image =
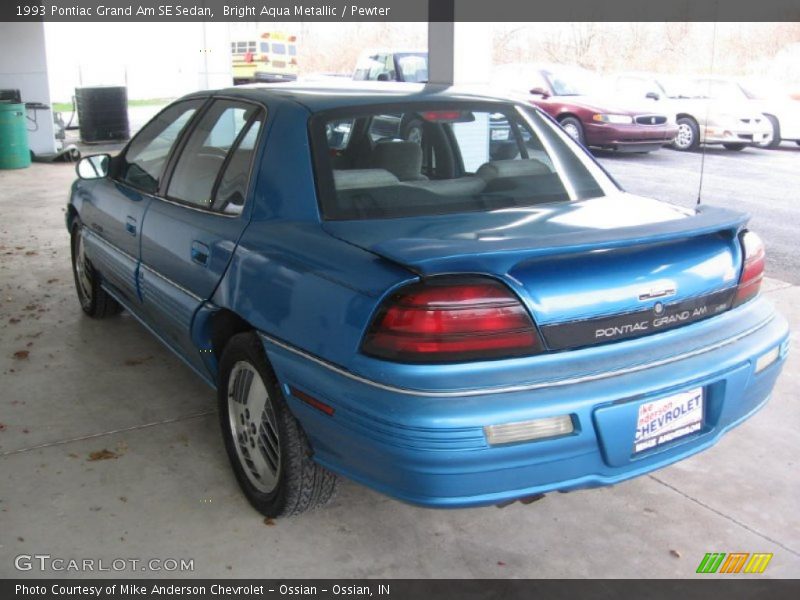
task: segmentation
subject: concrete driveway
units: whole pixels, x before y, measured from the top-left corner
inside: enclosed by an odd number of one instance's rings
[[[800,352],[795,338],[784,373],[768,406],[712,449],[672,467],[611,488],[551,495],[532,505],[450,511],[419,509],[387,498],[347,481],[330,507],[298,518],[267,523],[243,500],[230,471],[218,431],[214,394],[127,314],[98,323],[83,316],[74,293],[63,211],[73,166],[35,164],[25,171],[0,171],[0,374],[0,577],[38,576],[38,569],[20,573],[13,564],[18,555],[46,554],[65,559],[193,560],[193,572],[172,573],[127,567],[120,573],[47,572],[52,575],[85,576],[322,577],[670,577],[692,577],[705,552],[771,552],[775,555],[763,577],[800,576],[800,471],[798,464],[800,409]],[[769,279],[766,294],[790,320],[795,331],[800,327],[800,288]]]

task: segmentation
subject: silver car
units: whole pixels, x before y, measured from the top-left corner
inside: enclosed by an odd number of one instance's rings
[[[678,125],[678,133],[670,147],[680,151],[696,150],[701,144],[719,144],[730,150],[738,151],[748,146],[765,144],[772,135],[772,127],[768,119],[749,102],[709,97],[708,88],[695,81],[691,81],[672,76],[644,73],[623,73],[613,77],[611,82],[616,93],[659,103],[660,110],[674,114]]]

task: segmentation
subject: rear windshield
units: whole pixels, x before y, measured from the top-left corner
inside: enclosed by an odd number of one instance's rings
[[[323,217],[329,220],[383,219],[494,210],[599,197],[616,190],[616,186],[593,160],[555,125],[533,109],[501,104],[479,105],[451,102],[400,109],[383,107],[357,108],[319,114],[311,120],[311,132],[318,189]]]

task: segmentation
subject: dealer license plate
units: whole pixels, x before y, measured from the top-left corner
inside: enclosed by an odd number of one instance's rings
[[[702,387],[696,388],[640,405],[638,412],[637,426],[634,443],[634,454],[655,448],[692,434],[700,430],[702,426],[703,414],[704,391]]]

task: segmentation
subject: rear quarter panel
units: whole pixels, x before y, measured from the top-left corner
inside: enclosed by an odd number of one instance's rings
[[[321,227],[307,125],[310,112],[298,104],[280,102],[268,107],[271,123],[256,177],[257,183],[254,189],[252,219],[242,236],[229,266],[212,299],[216,306],[231,310],[260,331],[338,364],[347,364],[358,349],[362,335],[377,304],[386,291],[416,278],[411,272],[369,252],[330,236]]]

